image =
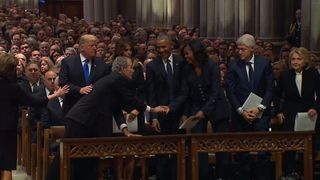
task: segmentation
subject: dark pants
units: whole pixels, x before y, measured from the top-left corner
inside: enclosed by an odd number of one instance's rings
[[[256,160],[253,156],[248,153],[238,153],[236,157],[239,167],[239,178],[236,179],[246,180],[249,179],[265,180],[274,179],[274,178],[270,172],[272,172],[270,165],[270,160],[271,154],[267,152],[258,152]],[[249,124],[248,122],[238,115],[235,115],[238,117],[234,120],[236,131],[241,132],[249,132],[268,131],[269,126],[268,126],[270,118],[269,116],[264,116],[260,119],[255,120],[252,124]]]
[[[216,178],[226,179],[230,179],[232,175],[232,154],[228,152],[223,152],[219,153],[216,153],[216,172],[215,174]],[[217,133],[230,132],[230,120],[228,119],[224,119],[217,122],[211,122],[212,124],[214,133]]]

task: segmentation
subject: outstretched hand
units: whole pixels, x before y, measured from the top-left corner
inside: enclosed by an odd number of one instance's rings
[[[167,114],[169,111],[170,110],[168,106],[156,106],[158,107],[151,108],[151,112],[162,114]]]
[[[54,93],[55,96],[56,94],[56,97],[60,97],[64,95],[69,92],[70,88],[70,86],[68,85],[63,86],[61,89],[61,87],[57,89]]]

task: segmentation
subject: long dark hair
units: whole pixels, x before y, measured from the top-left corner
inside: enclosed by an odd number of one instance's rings
[[[183,51],[188,45],[191,49],[191,51],[192,51],[195,58],[199,63],[200,64],[202,65],[207,63],[209,59],[209,58],[204,47],[201,42],[202,41],[196,40],[191,40],[190,42],[186,44],[183,48]],[[184,55],[184,52],[181,53]]]

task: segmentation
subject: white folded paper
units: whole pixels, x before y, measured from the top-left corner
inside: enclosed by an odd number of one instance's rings
[[[297,113],[295,121],[294,131],[314,131],[317,118],[317,115],[310,119],[307,112],[300,112],[298,113]]]
[[[242,106],[243,111],[244,110],[248,110],[249,109],[258,107],[258,105],[260,105],[262,101],[262,98],[255,94],[251,92]],[[258,118],[261,118],[263,112],[261,112],[258,116]]]
[[[126,121],[128,128],[129,132],[137,132],[138,130],[138,122],[137,117],[133,120],[130,122],[128,120],[128,116],[126,117]],[[122,133],[122,132],[119,128],[113,116],[113,133]]]
[[[191,116],[180,125],[179,129],[183,129],[192,128],[198,123],[200,119],[195,117],[196,116]]]

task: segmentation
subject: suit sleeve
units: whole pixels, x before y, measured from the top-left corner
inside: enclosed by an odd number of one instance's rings
[[[126,124],[126,121],[121,108],[119,107],[113,107],[112,112],[115,119],[115,121],[119,129],[121,128],[119,127],[123,124]]]
[[[227,87],[226,90],[230,103],[234,109],[236,109],[242,106],[237,98],[236,93],[236,81],[235,62],[231,62],[229,67],[228,70],[227,74],[226,83]]]
[[[51,126],[49,111],[47,108],[47,107],[43,108],[42,109],[41,114],[41,118],[42,124],[44,129],[49,128]]]
[[[283,108],[283,102],[282,98],[283,94],[284,89],[283,91],[284,79],[285,79],[284,77],[284,73],[286,72],[282,72],[280,75],[280,77],[276,87],[275,86],[275,91],[274,91],[275,93],[273,97],[273,101],[275,109],[276,114],[281,112],[283,111],[282,106]]]
[[[179,109],[186,104],[184,103],[186,102],[189,95],[189,88],[188,84],[187,75],[189,73],[188,70],[189,69],[188,66],[185,66],[182,70],[182,74],[185,76],[181,76],[181,83],[179,93],[177,97],[169,104],[170,111],[173,112],[177,111]]]
[[[21,87],[17,85],[16,87],[17,89],[18,94],[17,98],[19,103],[19,105],[23,106],[27,106],[38,107],[44,106],[46,105],[48,101],[47,97],[43,96],[34,96],[31,94],[24,91]]]
[[[315,86],[315,90],[316,98],[314,107],[317,111],[318,112],[318,116],[319,116],[320,110],[320,82],[319,84],[320,80],[320,76],[319,73],[315,70],[313,71],[315,78],[315,82],[314,80]]]
[[[204,106],[203,108],[202,106],[202,110],[206,116],[209,116],[214,110],[216,106],[217,98],[220,89],[220,71],[217,65],[215,64],[214,64],[208,69],[210,70],[209,79],[210,81],[208,82],[211,82],[209,92],[210,94],[209,99]]]
[[[273,96],[273,78],[272,67],[270,62],[268,60],[267,62],[265,72],[265,85],[266,89],[265,90],[265,94],[261,103],[263,105],[266,107],[269,107],[271,103]]]
[[[142,100],[140,100],[133,95],[132,93],[126,86],[127,81],[121,79],[115,83],[112,84],[113,91],[119,93],[122,101],[121,102],[121,106],[125,108],[127,109],[125,110],[131,110],[136,109],[141,113],[143,113],[146,109],[147,107]]]
[[[76,69],[71,69],[71,68],[67,63],[66,61],[70,61],[73,59],[63,59],[61,63],[61,67],[59,75],[59,84],[62,88],[65,85],[69,85],[70,87],[70,89],[68,93],[69,94],[73,96],[78,98],[81,97],[80,91],[81,87],[76,85],[72,83],[71,82],[69,78],[70,78],[70,73],[73,73],[70,71],[76,71]],[[79,78],[81,78],[80,76]]]
[[[147,94],[148,96],[147,101],[148,99],[148,104],[153,107],[157,106],[158,104],[156,100],[155,94],[156,90],[155,89],[156,84],[155,77],[155,73],[153,69],[153,67],[151,63],[150,62],[147,66],[146,71],[147,69],[146,76]],[[155,113],[150,113],[150,120],[154,119],[158,119],[158,115]]]

